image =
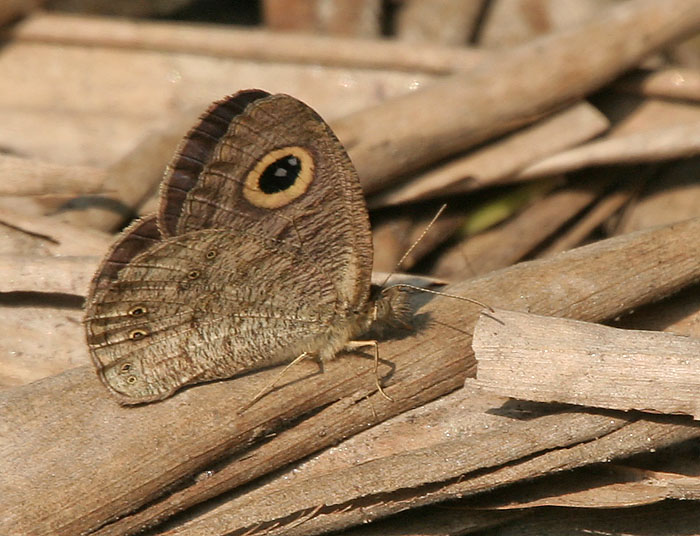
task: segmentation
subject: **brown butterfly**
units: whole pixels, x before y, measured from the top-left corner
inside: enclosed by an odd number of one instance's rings
[[[260,90],[245,90],[213,104],[184,138],[161,183],[159,214],[137,221],[125,230],[109,251],[93,279],[87,302],[85,321],[88,347],[101,379],[121,404],[137,404],[166,398],[184,385],[226,377],[287,362],[306,354],[328,360],[375,324],[405,324],[411,315],[404,292],[396,287],[383,290],[374,300],[370,298],[372,246],[368,214],[356,172],[345,150],[327,125],[310,107],[287,95],[272,95]]]

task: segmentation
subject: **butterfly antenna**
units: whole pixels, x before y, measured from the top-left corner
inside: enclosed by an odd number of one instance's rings
[[[400,266],[425,236],[447,207],[447,204],[443,204],[439,209],[418,238],[413,243],[395,265],[391,272],[386,277],[384,281],[382,282],[381,287],[385,287],[390,278],[394,275]]]
[[[392,288],[400,287],[412,289],[418,291],[432,294],[456,299],[472,303],[473,304],[481,306],[481,307],[489,310],[490,312],[495,313],[495,311],[492,307],[477,300],[470,298],[462,296],[446,293],[425,288],[408,284],[403,283],[399,283],[390,287]]]
[[[413,243],[396,264],[392,271],[386,277],[382,283],[381,288],[385,287],[390,278],[394,275],[398,268],[416,247],[418,243],[422,240],[444,211],[448,204],[443,204],[439,209],[418,238]],[[456,299],[474,304],[493,312],[495,312],[492,307],[477,300],[470,298],[428,289],[404,283],[398,283],[390,288],[401,287],[432,294]]]

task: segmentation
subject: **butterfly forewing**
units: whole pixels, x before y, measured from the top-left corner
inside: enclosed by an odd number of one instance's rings
[[[168,237],[178,234],[178,228],[181,217],[187,213],[184,208],[188,194],[197,184],[204,168],[211,162],[213,154],[220,140],[226,133],[233,119],[244,112],[249,103],[261,98],[269,97],[269,93],[259,90],[247,90],[212,104],[181,142],[175,156],[169,165],[161,187],[161,204],[159,214],[159,222],[163,235]],[[201,225],[200,228],[211,227],[213,225]]]
[[[356,172],[342,146],[325,122],[308,106],[288,95],[268,95],[253,89],[215,104],[209,109],[218,116],[231,117],[226,132],[207,127],[207,132],[221,135],[202,137],[202,125],[213,123],[208,113],[190,132],[183,142],[166,175],[161,193],[160,225],[165,235],[178,235],[205,228],[221,228],[240,229],[300,246],[332,279],[342,299],[354,306],[367,300],[372,260],[372,247],[367,212]],[[300,183],[309,174],[307,188],[284,204],[270,209],[264,203],[278,192],[252,192],[252,177],[264,174],[265,164],[270,175],[280,171]],[[206,153],[207,159],[198,169],[196,179],[175,180],[183,166],[201,158]],[[284,169],[285,155],[300,162],[300,169]],[[175,229],[167,222],[177,214]],[[236,113],[241,107],[240,100],[245,104],[244,111]],[[206,150],[200,148],[206,140],[209,144]]]

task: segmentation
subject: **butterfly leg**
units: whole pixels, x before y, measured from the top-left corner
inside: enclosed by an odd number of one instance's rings
[[[240,411],[242,412],[248,409],[256,402],[273,389],[273,388],[290,368],[297,364],[305,359],[315,357],[314,354],[308,352],[304,352],[284,367],[284,368],[275,378],[255,395],[248,404],[245,405]]]
[[[388,400],[393,402],[393,400],[390,396],[386,394],[381,385],[379,373],[379,355],[378,342],[375,340],[365,340],[363,341],[350,341],[346,344],[345,349],[351,349],[372,346],[374,347],[374,362],[375,380],[377,388],[381,395]]]

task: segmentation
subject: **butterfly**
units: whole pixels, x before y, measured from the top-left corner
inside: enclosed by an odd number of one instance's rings
[[[307,355],[329,360],[374,326],[407,325],[412,313],[404,288],[390,287],[371,294],[372,244],[368,214],[356,170],[329,126],[309,107],[291,96],[247,89],[212,104],[181,142],[161,184],[159,213],[132,223],[111,247],[92,280],[87,299],[84,323],[88,348],[101,380],[121,404],[145,403],[167,398],[185,385],[232,376],[292,361]]]

